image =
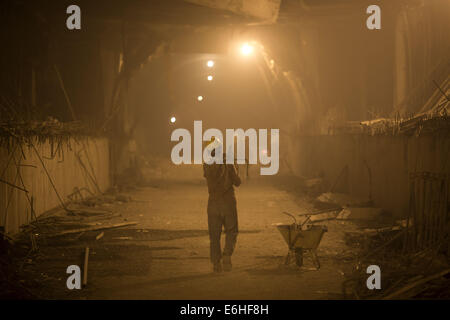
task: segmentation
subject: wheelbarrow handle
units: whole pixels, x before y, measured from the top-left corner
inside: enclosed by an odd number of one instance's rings
[[[284,211],[285,212],[281,212],[284,214],[289,216],[293,219],[295,224],[297,225],[297,221],[294,215],[293,215],[289,213]]]
[[[307,215],[305,220],[301,225],[302,229],[303,227],[306,223],[310,221],[311,216],[308,215],[308,217]]]

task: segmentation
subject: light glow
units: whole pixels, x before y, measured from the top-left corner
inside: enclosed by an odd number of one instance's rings
[[[170,118],[170,122],[173,123],[177,122],[176,121],[176,119],[174,116]]]
[[[202,97],[201,95],[197,97],[197,100],[201,102],[202,100],[203,102],[204,97],[203,99],[203,95]]]
[[[213,76],[212,75],[208,75],[207,78],[208,81],[212,81],[213,80]]]
[[[245,56],[247,56],[253,53],[254,49],[253,46],[248,43],[244,43],[241,47],[241,53]]]
[[[215,64],[213,60],[208,60],[207,63],[207,67],[212,68],[214,65]]]

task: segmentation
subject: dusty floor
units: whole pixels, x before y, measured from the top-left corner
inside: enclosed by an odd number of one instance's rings
[[[42,298],[83,299],[332,299],[341,298],[341,287],[345,272],[350,272],[351,259],[342,258],[348,255],[349,249],[344,242],[344,231],[353,226],[335,221],[323,222],[330,229],[324,236],[318,251],[322,267],[316,272],[310,259],[305,259],[305,266],[299,270],[295,265],[283,266],[287,247],[273,223],[291,221],[280,212],[300,213],[313,205],[287,185],[276,187],[272,184],[250,181],[237,189],[240,234],[233,260],[233,272],[213,275],[209,259],[209,244],[206,215],[207,191],[205,183],[201,180],[189,182],[158,183],[129,193],[133,200],[128,202],[105,205],[108,209],[121,214],[114,222],[133,221],[139,222],[136,226],[120,229],[106,230],[103,239],[94,240],[99,231],[42,242],[39,254],[28,261],[23,268],[24,285],[31,282],[36,285],[30,287],[32,292]],[[89,262],[88,286],[80,290],[66,290],[67,266],[73,264],[82,266],[85,246],[89,246],[91,252]]]

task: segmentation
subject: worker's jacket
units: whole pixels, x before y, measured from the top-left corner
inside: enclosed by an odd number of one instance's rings
[[[217,163],[209,164],[204,163],[203,167],[204,175],[207,181],[209,195],[210,199],[219,199],[229,197],[234,197],[234,186],[238,186],[241,184],[241,180],[239,177],[233,164],[215,164]]]

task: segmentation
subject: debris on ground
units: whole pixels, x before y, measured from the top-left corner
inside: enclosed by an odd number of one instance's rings
[[[369,207],[345,207],[336,217],[336,219],[341,220],[376,220],[382,217],[384,213],[383,209],[379,208]]]
[[[373,207],[372,201],[351,196],[347,194],[327,192],[320,195],[317,199],[316,207],[321,208],[335,206],[342,206],[342,210],[334,217],[336,222],[350,224],[357,228],[345,232],[345,243],[353,250],[353,272],[349,273],[343,284],[343,296],[352,299],[400,299],[432,297],[438,299],[450,299],[450,293],[450,240],[450,225],[435,229],[448,229],[432,237],[424,230],[431,230],[427,219],[418,220],[416,225],[414,217],[397,221],[381,208]],[[369,290],[367,286],[367,280],[370,275],[367,271],[367,267],[373,265],[379,266],[382,273],[382,290]],[[328,213],[311,216],[311,223],[315,218],[319,221],[333,218],[334,211]],[[443,214],[442,221],[446,221],[447,216]],[[442,212],[446,212],[445,206],[441,206]],[[412,245],[416,236],[417,245]]]
[[[305,187],[310,188],[316,188],[322,186],[324,182],[323,178],[314,178],[310,179],[305,179],[303,182],[305,186]]]
[[[133,240],[133,238],[131,237],[114,237],[111,239],[116,240]]]
[[[109,193],[87,198],[80,197],[78,198],[73,197],[70,203],[66,204],[64,208],[60,207],[45,213],[29,224],[21,227],[22,232],[17,235],[14,240],[19,243],[31,243],[31,252],[37,252],[37,243],[44,239],[66,236],[72,236],[69,240],[74,241],[79,239],[89,232],[120,228],[136,225],[138,222],[133,222],[123,218],[121,214],[113,212],[106,204],[119,203],[123,200],[131,201],[131,197],[126,195]],[[101,232],[92,238],[99,240],[104,236],[104,232]]]
[[[396,226],[374,229],[367,229],[346,234],[346,243],[359,252],[353,272],[343,284],[343,294],[346,298],[355,299],[402,299],[417,298],[450,299],[450,261],[448,257],[448,236],[437,245],[410,252],[405,249],[404,240],[407,229],[398,224]],[[379,266],[382,273],[382,285],[381,290],[368,290],[367,285],[368,276],[367,267],[371,265]]]
[[[321,177],[317,177],[319,178],[304,179],[302,182],[302,189],[307,193],[311,195],[316,195],[322,193],[325,189],[325,182],[323,178]]]
[[[338,215],[339,209],[337,210],[335,210],[328,212],[321,213],[313,215],[309,218],[309,221],[313,222],[317,222],[329,220],[336,219],[337,215]]]
[[[88,217],[91,216],[99,216],[106,215],[110,214],[110,211],[105,210],[93,209],[88,208],[79,206],[70,205],[66,208],[70,211],[71,215]]]
[[[308,221],[313,223],[323,221],[336,219],[336,218],[338,214],[342,209],[341,207],[332,207],[330,208],[318,210],[311,210],[307,212],[299,214],[300,217],[305,217],[309,220]]]
[[[101,230],[108,229],[118,228],[123,227],[135,225],[138,223],[136,222],[125,222],[127,223],[109,224],[108,224],[97,226],[83,228],[73,229],[66,230],[55,233],[49,234],[47,234],[47,236],[54,237],[71,234],[84,232]]]
[[[98,260],[99,252],[103,252],[109,257],[108,249],[112,244],[104,239],[111,239],[120,230],[126,231],[128,227],[138,223],[122,216],[121,210],[123,203],[133,201],[129,195],[112,190],[108,193],[95,196],[83,189],[75,188],[74,192],[69,198],[69,202],[60,207],[49,211],[41,215],[28,224],[21,227],[21,232],[6,241],[6,237],[0,228],[0,286],[2,290],[0,297],[20,299],[33,299],[37,297],[49,297],[55,294],[52,290],[65,290],[64,279],[56,275],[68,265],[75,263],[83,267],[83,259],[77,256],[83,251],[86,258],[91,254],[95,254]],[[84,266],[85,274],[83,285],[87,284],[87,259]],[[49,265],[48,272],[40,272],[42,263]],[[78,298],[77,292],[71,292],[70,297]],[[96,269],[89,273],[95,275],[99,271]]]
[[[356,197],[348,194],[342,193],[337,193],[327,192],[320,195],[317,199],[319,202],[337,205],[344,207],[368,207],[372,206],[372,200]]]
[[[5,235],[3,227],[0,227],[0,286],[3,290],[0,290],[0,299],[35,299],[36,297],[26,288],[26,284],[23,278],[20,277],[17,267],[12,254],[13,247],[12,243],[12,239]],[[27,255],[22,263],[22,265],[26,263],[32,263],[31,259],[29,259]]]

